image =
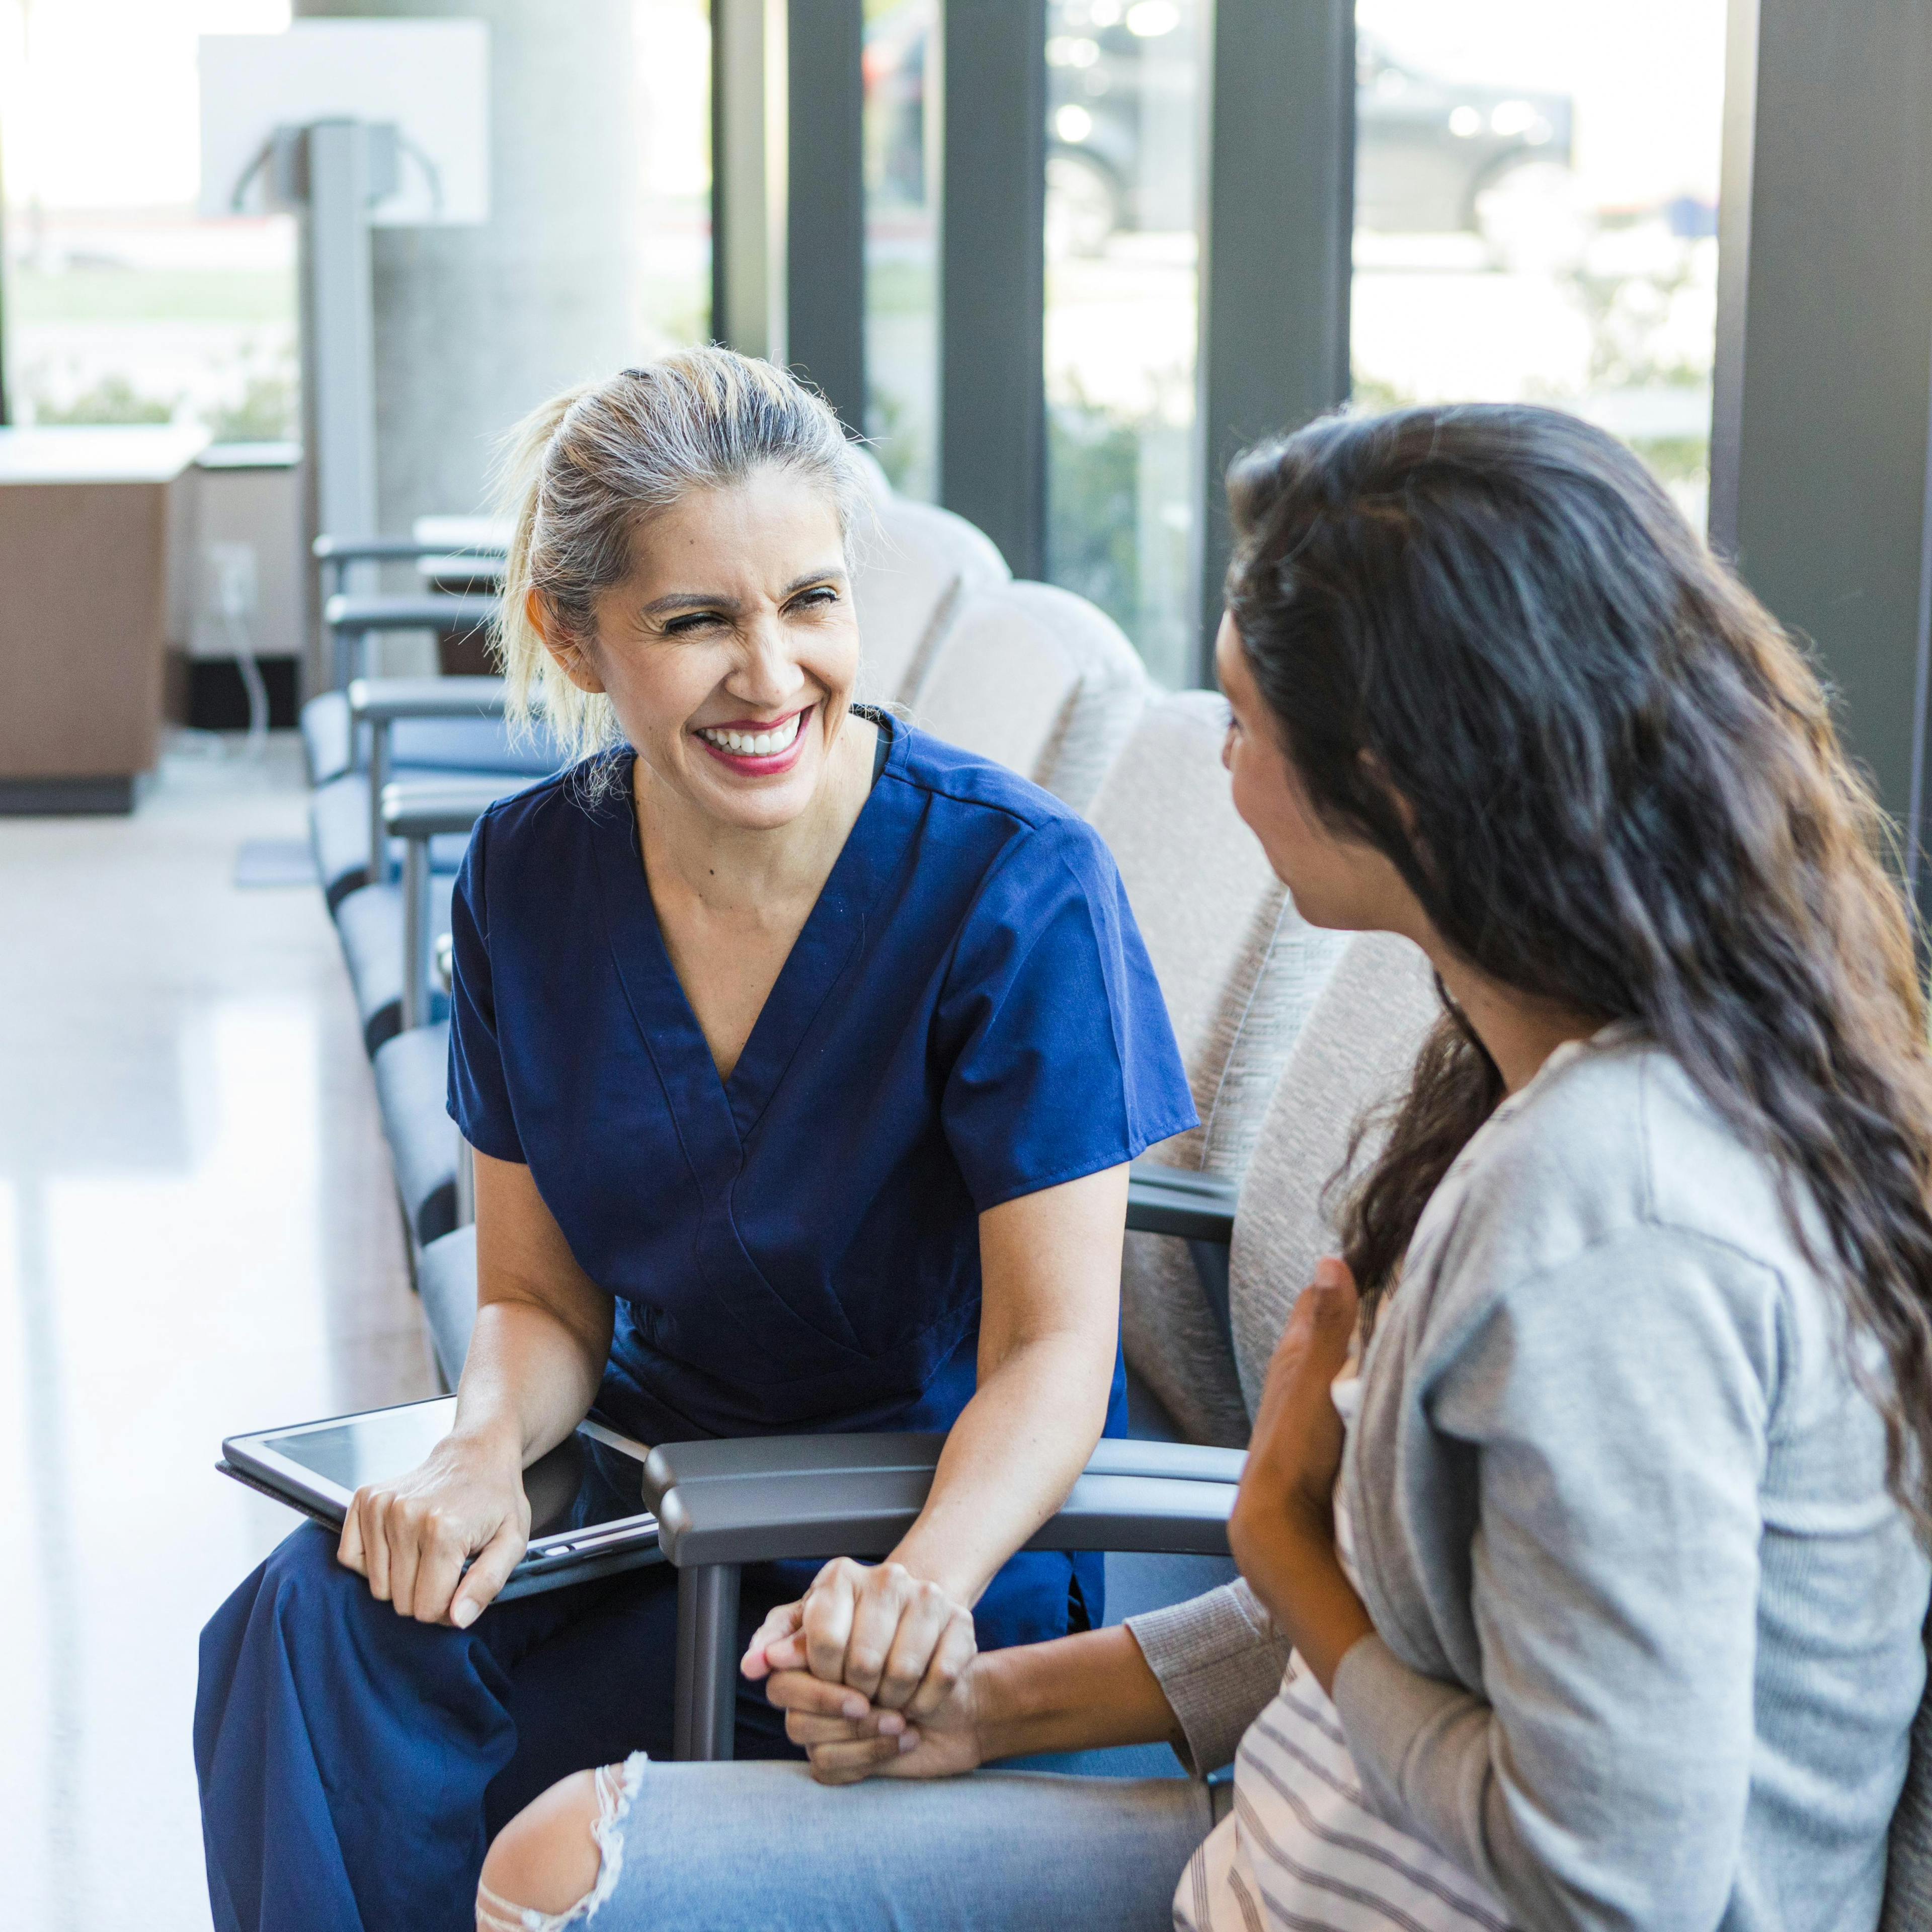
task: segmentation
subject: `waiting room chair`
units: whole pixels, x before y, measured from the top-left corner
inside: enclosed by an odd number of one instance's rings
[[[371,1058],[376,1094],[412,1256],[416,1257],[459,1226],[457,1128],[446,1112],[449,1028],[446,1020],[400,1030],[379,1046]]]
[[[978,591],[1008,582],[1010,574],[997,548],[976,526],[951,512],[903,499],[889,497],[874,503],[874,528],[854,532],[853,594],[862,645],[859,695],[866,701],[884,705],[910,700],[964,601]]]
[[[478,1286],[476,1228],[472,1222],[461,1225],[425,1246],[416,1258],[416,1284],[435,1358],[446,1390],[454,1391],[458,1384],[476,1317]]]
[[[868,499],[875,507],[897,500],[896,490],[880,461],[866,445],[855,440],[849,442],[850,452],[857,464]]]
[[[1219,694],[1198,690],[1167,695],[1144,712],[1094,797],[1088,814],[1118,864],[1186,1065],[1201,1125],[1150,1151],[1146,1160],[1238,1190],[1288,1054],[1346,940],[1304,922],[1252,834],[1235,812],[1222,757],[1228,714]],[[1149,1231],[1142,1185],[1123,1257],[1123,1330],[1130,1368],[1166,1412],[1178,1438],[1235,1448],[1246,1444],[1250,1425],[1225,1330],[1203,1292],[1204,1270],[1221,1306],[1226,1301],[1226,1247]],[[1166,1191],[1181,1184],[1164,1172]]]
[[[1162,1388],[1178,1382],[1182,1407],[1193,1383],[1217,1388],[1231,1355],[1242,1407],[1250,1417],[1258,1409],[1269,1362],[1296,1299],[1322,1256],[1336,1251],[1336,1220],[1348,1180],[1336,1181],[1359,1125],[1366,1127],[1354,1172],[1371,1158],[1378,1142],[1378,1114],[1402,1093],[1423,1042],[1442,1011],[1431,970],[1418,948],[1390,934],[1346,934],[1318,995],[1306,1015],[1264,1108],[1239,1187],[1218,1176],[1174,1171],[1148,1160],[1135,1164],[1130,1197],[1130,1226],[1157,1226],[1226,1252],[1226,1265],[1175,1285],[1177,1304],[1203,1291],[1208,1303],[1205,1323],[1166,1326],[1172,1358],[1158,1372]]]
[[[528,736],[511,737],[505,725],[506,686],[494,677],[355,680],[344,694],[344,710],[362,747],[358,766],[315,788],[309,804],[311,848],[326,902],[333,912],[347,896],[366,884],[386,883],[398,869],[401,854],[385,841],[382,818],[383,791],[393,777],[406,776],[442,784],[466,779],[496,780],[495,796],[506,795],[555,771],[564,760],[562,749],[538,729]],[[436,869],[453,872],[460,865],[468,827],[434,849]],[[418,761],[398,767],[398,741]]]
[[[1350,935],[1298,1036],[1261,1124],[1235,1212],[1228,1223],[1230,1302],[1228,1326],[1239,1380],[1250,1412],[1258,1410],[1268,1366],[1295,1301],[1322,1256],[1336,1251],[1336,1220],[1347,1185],[1334,1186],[1359,1123],[1370,1124],[1353,1172],[1361,1172],[1382,1141],[1376,1120],[1405,1092],[1419,1050],[1442,1012],[1431,968],[1418,947],[1390,934]]]
[[[459,860],[476,819],[496,800],[526,788],[532,778],[486,774],[390,784],[382,794],[385,850],[396,844],[404,852],[402,877],[366,884],[344,896],[336,909],[337,929],[352,986],[366,1048],[371,1055],[397,1034],[443,1017],[431,968],[436,942],[449,931],[457,863],[436,863],[436,849],[451,848]]]
[[[1076,810],[1085,810],[1154,692],[1136,653],[1112,620],[1084,599],[1054,586],[1016,581],[981,589],[964,600],[908,706],[913,722],[941,738],[996,760],[1030,778]]]
[[[394,628],[435,629],[440,634],[472,633],[493,615],[494,584],[488,575],[470,575],[460,584],[461,605],[436,600],[460,592],[453,571],[461,557],[473,572],[500,573],[508,542],[494,519],[423,518],[410,537],[351,537],[324,533],[312,545],[320,575],[326,624],[332,607],[348,632],[332,650],[338,664],[332,688],[308,700],[299,719],[310,784],[319,786],[357,764],[357,748],[344,694],[349,679],[340,661],[358,654],[368,636],[392,626],[370,623],[367,599],[344,602],[348,569],[359,563],[413,563],[421,574],[425,565],[446,566],[437,577],[425,577],[415,605],[429,599],[430,615],[426,622],[401,624]],[[398,765],[405,768],[419,762],[418,752],[433,753],[437,743],[433,724],[406,730],[398,748]],[[448,758],[429,755],[419,761],[452,769]]]

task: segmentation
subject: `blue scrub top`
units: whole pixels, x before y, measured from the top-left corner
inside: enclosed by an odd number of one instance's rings
[[[455,893],[449,1111],[470,1144],[494,1158],[525,1163],[584,1271],[616,1299],[615,1332],[598,1409],[645,1442],[812,1430],[946,1430],[974,1393],[980,1298],[977,1214],[1006,1201],[1125,1162],[1197,1120],[1163,1002],[1112,857],[1090,827],[1050,795],[997,765],[896,723],[884,765],[728,1080],[722,1080],[663,943],[641,859],[628,752],[612,755],[602,789],[580,768],[493,806],[477,824]],[[1122,1374],[1118,1361],[1109,1433],[1124,1428]]]

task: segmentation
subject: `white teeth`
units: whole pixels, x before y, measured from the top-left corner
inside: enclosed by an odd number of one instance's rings
[[[772,730],[750,733],[718,729],[700,729],[698,734],[718,748],[738,756],[768,756],[788,749],[797,736],[805,713],[801,711]]]

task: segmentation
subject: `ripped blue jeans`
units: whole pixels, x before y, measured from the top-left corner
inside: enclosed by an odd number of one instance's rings
[[[639,1754],[598,1774],[598,1813],[592,1829],[602,1860],[595,1888],[564,1913],[524,1910],[486,1893],[479,1902],[478,1932],[1171,1932],[1175,1887],[1215,1822],[1223,1790],[1179,1778],[1120,1780],[995,1770],[932,1782],[876,1780],[851,1787],[821,1787],[796,1763],[652,1763]]]

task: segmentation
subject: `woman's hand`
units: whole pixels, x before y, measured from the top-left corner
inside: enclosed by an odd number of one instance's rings
[[[452,1436],[442,1442],[418,1468],[395,1481],[358,1489],[350,1507],[338,1550],[338,1562],[367,1577],[374,1598],[391,1602],[399,1616],[466,1628],[496,1596],[526,1547],[530,1513],[522,1480],[520,1446],[493,1438]],[[464,1559],[476,1558],[465,1574]]]
[[[1359,1313],[1353,1276],[1342,1262],[1330,1257],[1318,1264],[1314,1280],[1298,1299],[1273,1359],[1229,1528],[1230,1546],[1240,1570],[1327,1690],[1343,1654],[1373,1627],[1336,1556],[1332,1493],[1342,1461],[1344,1430],[1332,1399],[1332,1384],[1346,1366]]]
[[[1358,1318],[1358,1299],[1352,1274],[1343,1262],[1330,1256],[1318,1262],[1312,1282],[1298,1299],[1270,1365],[1241,1486],[1243,1499],[1293,1510],[1312,1523],[1332,1527],[1332,1496],[1341,1463],[1345,1433],[1332,1397],[1332,1386],[1346,1365]]]
[[[976,1652],[971,1612],[896,1562],[868,1567],[842,1557],[826,1564],[801,1601],[775,1610],[752,1640],[741,1668],[754,1682],[776,1670],[806,1670],[826,1685],[846,1687],[881,1712],[936,1708]]]
[[[806,1749],[814,1779],[826,1784],[850,1784],[874,1776],[923,1778],[957,1775],[976,1768],[986,1756],[975,1696],[982,1660],[972,1655],[957,1675],[929,1672],[903,1706],[887,1707],[870,1701],[850,1685],[827,1682],[804,1667],[808,1646],[802,1625],[804,1604],[785,1605],[766,1620],[746,1662],[748,1676],[770,1672],[767,1699],[786,1713],[787,1736]],[[753,1655],[763,1667],[752,1670]]]

